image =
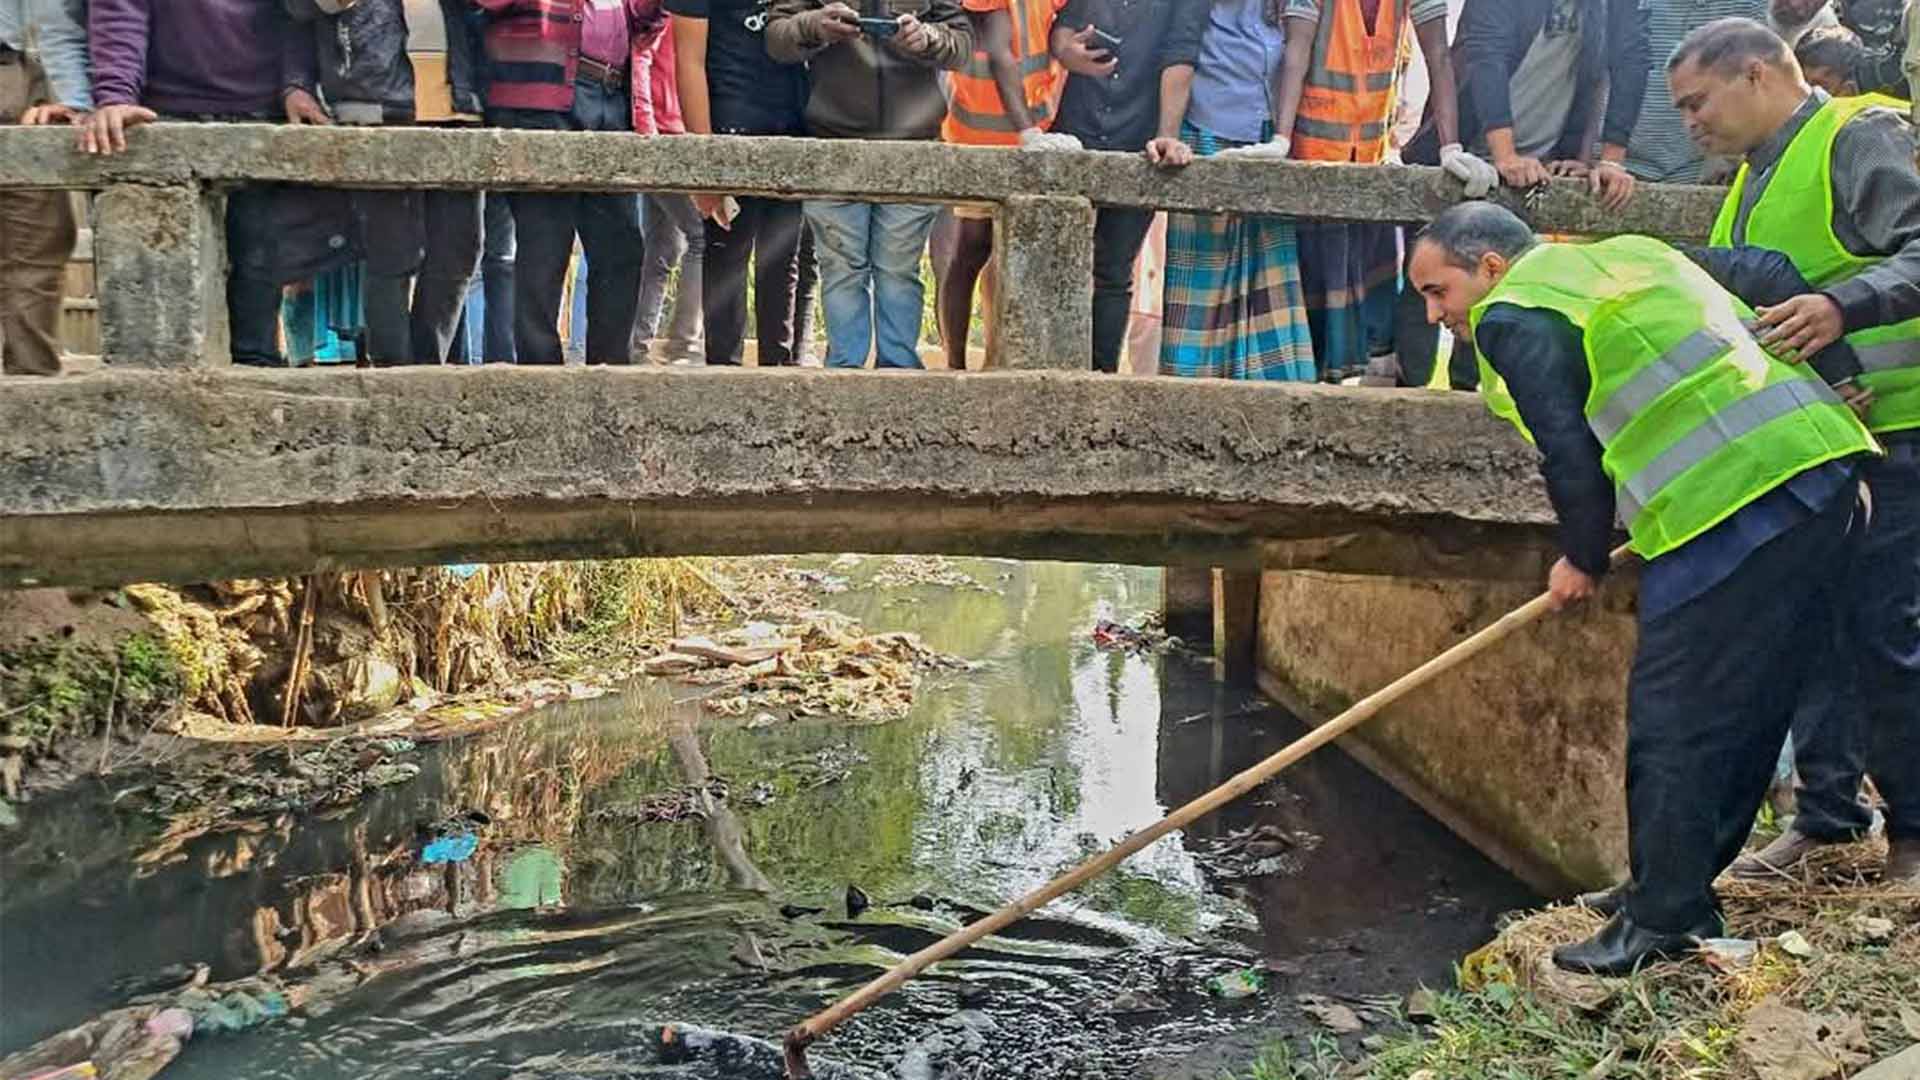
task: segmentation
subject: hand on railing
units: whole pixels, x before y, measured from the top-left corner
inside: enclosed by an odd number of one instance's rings
[[[1440,165],[1449,174],[1460,180],[1464,184],[1466,197],[1470,199],[1482,199],[1490,195],[1500,182],[1500,173],[1487,161],[1466,151],[1460,143],[1452,143],[1440,148]]]
[[[1267,142],[1232,148],[1222,151],[1216,156],[1220,158],[1235,158],[1245,160],[1276,161],[1287,161],[1291,156],[1291,141],[1289,136],[1275,135]]]
[[[78,124],[85,114],[68,106],[59,104],[43,104],[30,107],[21,114],[19,122],[22,126],[53,126],[65,124]]]
[[[1178,138],[1161,136],[1151,140],[1144,150],[1148,161],[1163,168],[1181,168],[1191,163],[1195,156],[1194,151]]]
[[[293,88],[286,92],[283,99],[284,112],[289,123],[298,126],[325,126],[333,124],[333,119],[313,94],[303,88]]]
[[[139,125],[155,121],[159,117],[155,111],[141,106],[125,104],[110,104],[99,108],[79,122],[79,143],[82,153],[110,155],[124,152],[126,148],[126,131]]]
[[[1065,133],[1047,132],[1037,128],[1029,128],[1019,133],[1020,149],[1038,152],[1065,152],[1080,151],[1084,149],[1083,145],[1077,137]]]

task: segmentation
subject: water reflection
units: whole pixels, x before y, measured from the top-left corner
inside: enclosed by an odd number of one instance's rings
[[[110,1003],[114,977],[204,959],[221,979],[262,972],[334,974],[308,1023],[195,1046],[173,1068],[201,1077],[495,1076],[601,1052],[610,1074],[621,1075],[636,1021],[673,1019],[771,1035],[911,951],[1040,883],[1221,781],[1297,733],[1283,716],[1213,684],[1203,659],[1098,652],[1088,633],[1099,618],[1135,618],[1158,603],[1156,571],[968,560],[956,564],[993,590],[848,591],[832,602],[874,630],[905,629],[983,666],[924,687],[910,716],[885,726],[699,724],[697,703],[657,683],[618,697],[554,707],[527,722],[422,752],[419,780],[380,792],[336,821],[278,821],[245,833],[163,840],[123,830],[114,856],[61,857],[106,817],[96,802],[39,809],[0,863],[12,885],[0,899],[0,955],[5,955],[0,1051],[15,1049]],[[994,1075],[1045,1074],[1070,1057],[1089,1075],[1122,1075],[1135,1061],[1243,1023],[1249,1014],[1198,993],[1205,975],[1252,961],[1306,958],[1350,987],[1444,974],[1447,943],[1484,935],[1494,911],[1525,898],[1511,883],[1343,758],[1327,753],[1184,835],[1170,836],[1036,922],[966,953],[836,1038],[836,1052],[880,1066],[964,1001],[1002,1017]],[[1227,881],[1208,856],[1224,836],[1263,825],[1319,837],[1284,878]],[[479,843],[463,861],[423,865],[422,843],[470,827]],[[630,809],[672,797],[688,816],[638,825]],[[1119,1016],[1105,1004],[1128,995],[1165,1002],[1148,1017]],[[875,909],[849,922],[841,900],[851,883],[875,898]],[[129,871],[127,849],[163,852],[156,865]]]

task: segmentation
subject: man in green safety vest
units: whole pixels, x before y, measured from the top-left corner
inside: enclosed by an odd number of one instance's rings
[[[1706,24],[1683,40],[1668,62],[1674,103],[1707,153],[1743,159],[1712,232],[1714,247],[1772,249],[1787,256],[1813,288],[1758,313],[1767,345],[1790,356],[1810,356],[1837,339],[1852,345],[1858,368],[1838,378],[1838,391],[1857,403],[1888,454],[1862,466],[1875,511],[1861,547],[1832,673],[1803,704],[1793,728],[1801,784],[1794,824],[1774,843],[1734,865],[1735,874],[1772,877],[1823,844],[1858,839],[1873,821],[1860,796],[1862,771],[1870,771],[1888,804],[1889,881],[1920,886],[1920,185],[1906,103],[1874,95],[1836,99],[1808,86],[1784,42],[1757,22],[1730,18]]]
[[[1724,932],[1712,880],[1733,860],[1768,787],[1775,758],[1816,652],[1805,642],[1831,640],[1855,523],[1860,461],[1875,454],[1876,443],[1847,404],[1808,368],[1770,356],[1747,329],[1754,313],[1679,252],[1656,240],[1627,236],[1590,245],[1541,243],[1518,217],[1493,204],[1465,203],[1442,214],[1416,241],[1408,268],[1430,316],[1474,344],[1494,378],[1483,379],[1483,395],[1538,446],[1564,555],[1550,572],[1549,591],[1559,606],[1588,599],[1606,572],[1616,515],[1643,559],[1638,645],[1629,684],[1627,785],[1631,882],[1621,891],[1622,906],[1594,938],[1556,950],[1555,963],[1572,970],[1617,976]]]

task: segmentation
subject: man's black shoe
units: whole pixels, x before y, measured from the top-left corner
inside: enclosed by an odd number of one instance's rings
[[[1647,964],[1661,960],[1681,958],[1691,953],[1702,938],[1718,936],[1721,932],[1717,918],[1683,933],[1666,933],[1647,930],[1638,926],[1627,913],[1617,913],[1596,935],[1585,941],[1556,949],[1553,954],[1554,964],[1565,970],[1595,975],[1615,977],[1630,975]]]
[[[1624,910],[1626,896],[1631,882],[1624,882],[1613,887],[1581,894],[1575,898],[1574,903],[1604,918],[1610,918]]]

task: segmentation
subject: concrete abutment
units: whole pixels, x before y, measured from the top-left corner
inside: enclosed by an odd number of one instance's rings
[[[1341,747],[1514,874],[1549,896],[1612,884],[1626,874],[1624,787],[1626,677],[1635,644],[1632,583],[1624,576],[1608,585],[1595,606],[1543,619],[1460,669],[1441,676],[1339,741]],[[1260,685],[1310,724],[1324,721],[1538,594],[1539,584],[1273,571],[1258,578]]]

